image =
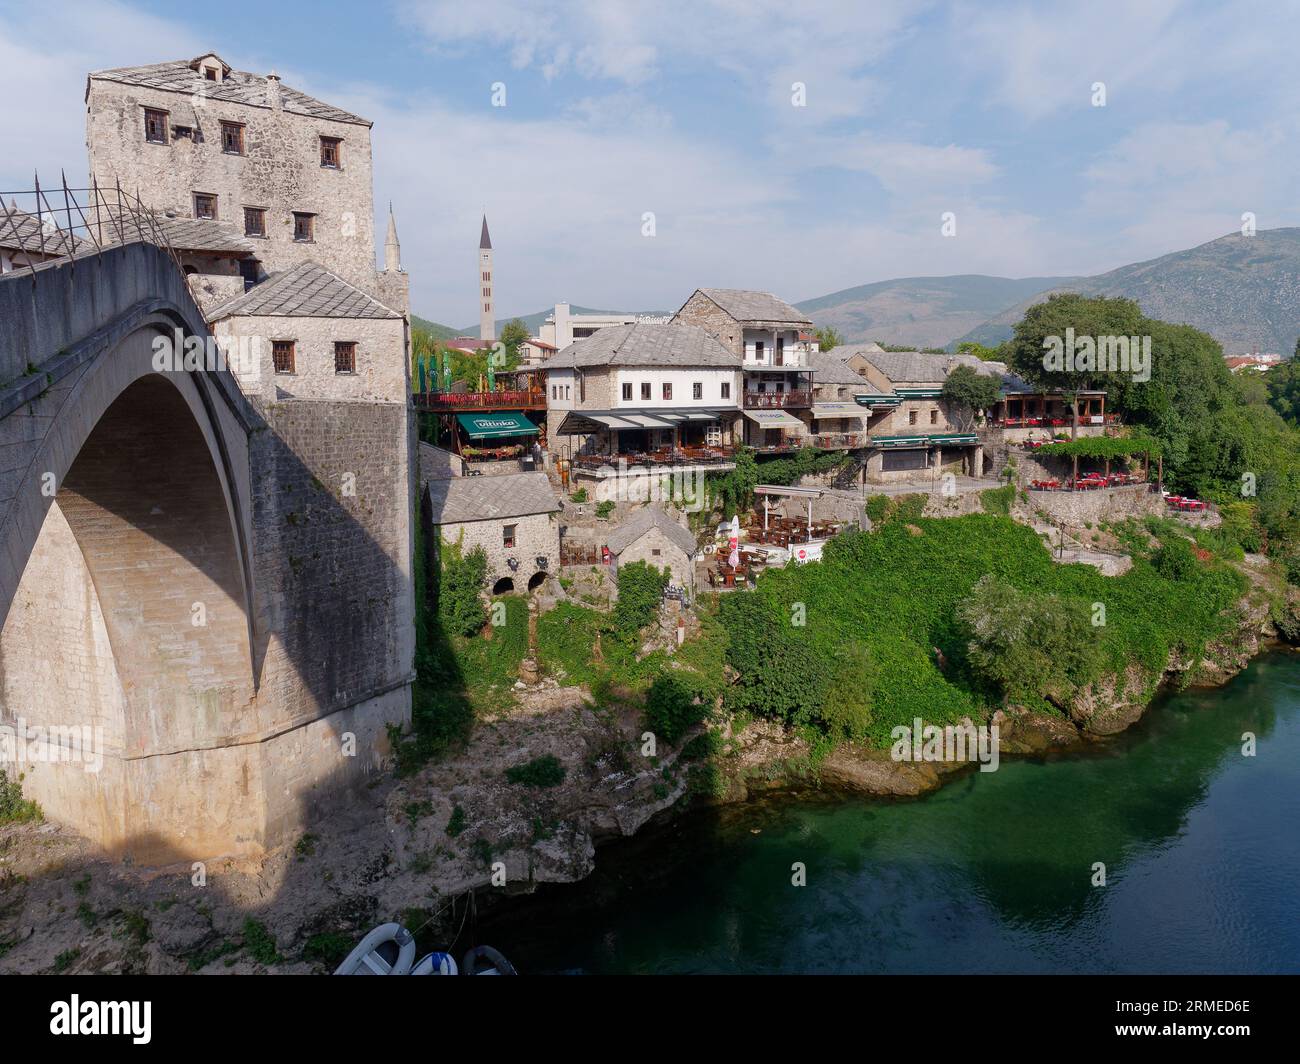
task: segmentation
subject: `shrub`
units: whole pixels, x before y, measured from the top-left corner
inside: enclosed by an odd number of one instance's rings
[[[615,509],[616,503],[611,500],[603,500],[596,505],[595,510],[595,516],[599,519],[608,519]]]
[[[438,614],[445,631],[465,636],[473,635],[481,629],[486,620],[486,610],[480,595],[487,571],[487,559],[482,547],[476,547],[464,555],[459,542],[442,544],[440,575],[438,590]]]
[[[547,788],[559,785],[565,779],[566,769],[554,755],[544,755],[506,770],[506,778],[510,783],[534,787]]]
[[[1012,504],[1016,495],[1016,490],[1014,484],[1009,484],[1001,488],[985,490],[980,493],[981,502],[983,509],[986,513],[1009,516]]]
[[[663,593],[668,581],[668,573],[644,562],[635,562],[619,566],[617,578],[618,596],[613,615],[613,623],[616,633],[631,640],[655,615],[662,600]]]
[[[887,517],[892,507],[892,501],[889,496],[882,494],[877,494],[870,497],[866,503],[866,513],[873,526],[882,523]]]
[[[23,798],[20,776],[18,780],[10,780],[5,770],[0,769],[0,823],[37,821],[42,818],[40,807],[35,801]]]
[[[697,702],[694,695],[681,680],[671,674],[666,674],[654,679],[647,693],[644,718],[646,728],[669,743],[675,743],[688,730],[706,719],[709,709],[707,705]]]
[[[1161,546],[1152,557],[1152,562],[1157,572],[1168,580],[1185,581],[1198,570],[1198,562],[1190,542],[1178,535],[1166,535]]]
[[[460,805],[456,805],[453,809],[446,827],[446,834],[450,837],[455,837],[462,833],[466,825],[466,816],[464,810]]]
[[[580,487],[570,495],[570,501],[576,504],[580,504],[584,503],[589,499],[586,487]]]
[[[1058,596],[1023,593],[990,573],[978,580],[967,599],[957,606],[957,615],[967,632],[969,662],[978,676],[1011,700],[1030,701],[1045,695],[1059,704],[1070,695],[1075,687],[1093,675],[1098,663],[1093,641],[1093,632],[1083,604],[1068,602]]]

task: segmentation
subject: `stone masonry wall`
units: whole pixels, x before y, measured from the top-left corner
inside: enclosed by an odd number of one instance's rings
[[[502,578],[513,579],[515,591],[523,591],[537,572],[559,573],[559,528],[558,513],[519,516],[506,519],[449,524],[441,526],[441,540],[447,543],[460,543],[463,553],[481,546],[487,556],[488,566],[486,582],[489,587]],[[504,527],[507,523],[516,525],[516,547],[505,548],[503,539]],[[544,568],[536,564],[538,556],[547,559]],[[513,570],[508,563],[512,558],[519,564]]]
[[[744,350],[742,329],[739,323],[709,298],[697,291],[691,297],[672,319],[673,323],[685,323],[700,326],[716,338],[739,358],[743,358]]]
[[[195,192],[217,195],[217,217],[244,232],[243,207],[265,208],[267,237],[252,239],[267,272],[276,272],[310,260],[318,261],[368,292],[377,295],[370,130],[367,125],[323,119],[280,110],[93,78],[89,80],[86,131],[91,176],[110,190],[119,179],[125,192],[138,193],[147,205],[191,219]],[[144,137],[144,108],[168,111],[168,144],[149,143]],[[225,120],[244,124],[245,156],[223,153],[220,122]],[[320,166],[320,136],[342,138],[340,168]],[[293,211],[315,214],[313,243],[294,242]],[[202,132],[202,143],[171,136],[171,126],[196,123]]]
[[[411,423],[405,404],[318,401],[272,404],[262,409],[270,428],[254,437],[250,453],[255,475],[253,508],[257,626],[264,660],[259,700],[266,726],[279,729],[320,718],[394,690],[407,691],[407,707],[396,711],[403,720],[408,712],[414,653],[410,505],[413,497]]]

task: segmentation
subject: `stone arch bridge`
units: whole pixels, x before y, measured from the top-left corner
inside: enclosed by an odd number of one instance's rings
[[[0,756],[49,816],[72,825],[111,851],[148,864],[258,852],[290,840],[316,815],[377,769],[386,753],[386,725],[409,721],[413,636],[411,626],[409,416],[399,404],[293,403],[259,409],[224,368],[185,369],[156,362],[155,340],[210,336],[175,261],[165,249],[139,241],[5,275],[0,280]],[[358,487],[353,495],[337,489],[347,473]]]

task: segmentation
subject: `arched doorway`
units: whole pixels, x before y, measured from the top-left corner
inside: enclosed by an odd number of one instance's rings
[[[513,592],[515,588],[513,579],[509,577],[502,577],[495,582],[492,591],[492,596],[498,596]]]
[[[528,591],[531,592],[541,587],[545,582],[547,574],[543,571],[537,571],[529,580],[527,586]]]

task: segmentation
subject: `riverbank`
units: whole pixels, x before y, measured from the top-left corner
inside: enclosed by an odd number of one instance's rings
[[[597,847],[704,807],[738,806],[764,794],[918,798],[936,791],[968,764],[894,761],[886,749],[846,742],[825,757],[801,732],[769,720],[736,714],[647,751],[639,697],[613,688],[594,698],[588,688],[547,677],[494,701],[500,705],[478,721],[466,745],[402,779],[381,778],[345,813],[256,864],[210,862],[199,884],[191,867],[140,871],[103,861],[79,838],[48,824],[0,828],[0,971],[171,972],[325,971],[373,924],[396,917],[420,932],[422,946],[449,942],[472,916],[466,901],[473,894],[475,915],[548,885],[581,882],[595,870]],[[1158,691],[1175,683],[1222,684],[1275,636],[1276,576],[1261,559],[1241,564],[1249,585],[1217,637],[1198,654],[1171,649],[1161,668],[1132,666],[1091,683],[1057,713],[1012,705],[972,724],[997,723],[1003,755],[1035,759],[1102,747],[1141,718]],[[936,525],[929,525],[940,554],[950,550]],[[897,541],[912,549],[925,542],[908,532]],[[686,659],[701,648],[688,641]],[[693,667],[713,671],[713,659]]]
[[[1268,649],[1225,686],[1163,693],[1143,719],[1124,733],[1045,757],[1008,757],[994,773],[971,772],[927,796],[904,801],[822,793],[791,802],[778,794],[649,826],[641,835],[603,850],[595,873],[578,885],[546,888],[497,910],[477,927],[479,940],[506,944],[524,972],[618,973],[1294,973],[1300,970],[1300,839],[1292,828],[1300,814],[1300,653]],[[791,882],[797,864],[805,886]]]

